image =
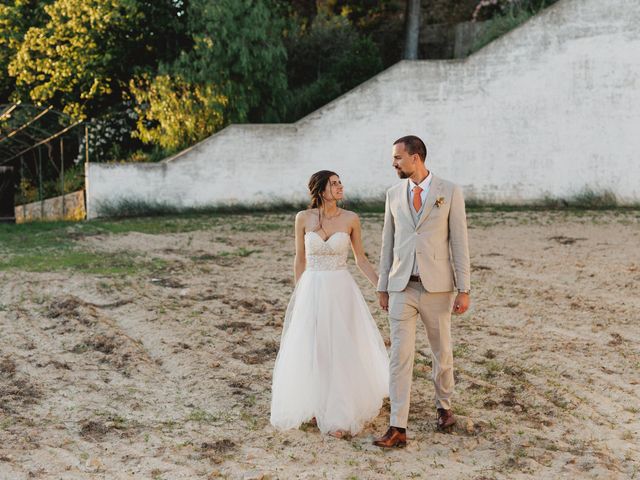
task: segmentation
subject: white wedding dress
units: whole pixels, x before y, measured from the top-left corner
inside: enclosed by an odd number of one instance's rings
[[[325,241],[315,232],[305,234],[306,268],[299,280],[287,308],[281,342],[273,373],[271,412],[271,423],[278,429],[296,428],[315,417],[320,430],[325,433],[340,430],[354,434],[360,431],[365,423],[378,416],[384,397],[388,396],[389,361],[385,346],[360,290],[345,265],[350,247],[350,236],[344,232],[337,232]]]

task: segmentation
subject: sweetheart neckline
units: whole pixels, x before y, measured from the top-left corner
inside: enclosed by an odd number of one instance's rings
[[[327,239],[323,239],[316,231],[309,231],[311,232],[306,232],[305,235],[307,235],[311,233],[315,233],[318,238],[324,243],[326,243],[334,236],[340,233],[347,235],[350,233],[342,231],[337,231],[330,235]]]

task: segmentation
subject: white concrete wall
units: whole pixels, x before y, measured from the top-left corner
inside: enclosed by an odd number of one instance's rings
[[[149,200],[185,206],[306,199],[306,181],[315,170],[332,169],[341,174],[347,196],[382,198],[384,190],[398,180],[391,166],[391,142],[405,134],[420,135],[429,148],[428,169],[463,186],[467,197],[499,202],[530,201],[546,196],[569,197],[587,188],[598,191],[612,190],[622,202],[640,202],[640,0],[562,0],[530,21],[465,60],[401,62],[296,123],[288,125],[233,125],[182,153],[159,164],[90,164],[88,170],[88,217],[96,217],[101,203],[127,199]]]

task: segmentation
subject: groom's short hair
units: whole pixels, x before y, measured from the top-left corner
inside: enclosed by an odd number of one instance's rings
[[[423,163],[425,162],[427,155],[427,151],[426,146],[422,140],[418,137],[413,135],[408,135],[400,138],[393,143],[393,145],[403,143],[407,152],[411,155],[418,154]]]

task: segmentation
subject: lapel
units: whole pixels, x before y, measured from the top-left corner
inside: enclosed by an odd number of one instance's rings
[[[416,231],[426,219],[432,210],[435,204],[436,199],[440,196],[442,196],[442,185],[439,178],[435,176],[433,176],[430,188],[425,200],[424,209],[416,227]]]
[[[415,223],[414,223],[412,214],[411,213],[408,198],[408,191],[409,179],[405,179],[401,184],[399,199],[400,203],[400,209],[406,217],[407,221],[413,226],[415,227]]]

